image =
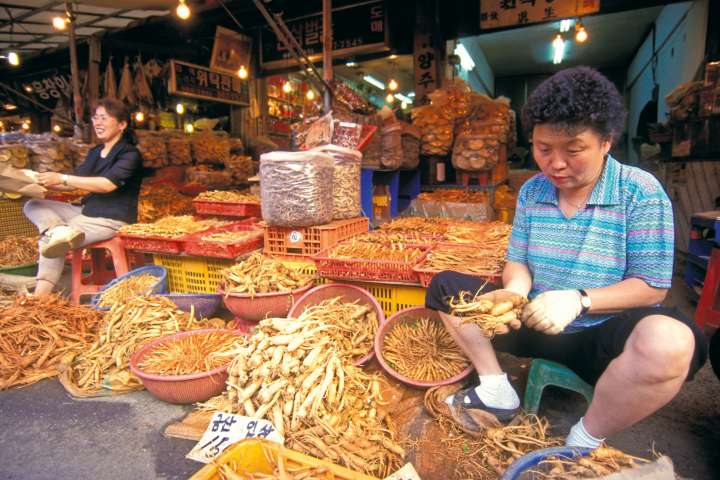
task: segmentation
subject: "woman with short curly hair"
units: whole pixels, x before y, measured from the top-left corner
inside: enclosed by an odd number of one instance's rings
[[[498,330],[492,339],[485,338],[475,325],[464,324],[450,314],[446,299],[463,291],[479,291],[482,281],[454,272],[443,272],[435,277],[427,292],[427,306],[440,311],[443,322],[475,366],[480,382],[447,399],[449,404],[467,420],[466,409],[483,409],[509,420],[519,409],[519,399],[497,360],[495,349],[524,357],[543,358],[563,363],[596,388],[588,411],[569,432],[567,445],[596,448],[606,437],[622,431],[667,404],[706,361],[706,340],[696,325],[674,308],[659,307],[671,285],[674,243],[672,205],[660,184],[650,173],[620,163],[607,153],[622,130],[626,116],[622,98],[613,83],[592,68],[582,67],[563,70],[545,81],[531,94],[522,113],[522,123],[532,141],[533,156],[542,172],[526,182],[520,190],[501,288],[485,287],[487,297],[495,301],[519,296],[528,298],[519,322]]]

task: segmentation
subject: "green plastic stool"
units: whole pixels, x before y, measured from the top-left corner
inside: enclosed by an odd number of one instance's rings
[[[526,412],[535,414],[538,411],[542,394],[545,387],[549,385],[561,387],[579,393],[584,396],[589,404],[592,400],[594,388],[587,383],[571,370],[562,364],[553,361],[542,359],[533,359],[530,367],[527,384],[524,396],[523,407]]]

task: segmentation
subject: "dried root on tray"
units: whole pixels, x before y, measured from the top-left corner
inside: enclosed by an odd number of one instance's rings
[[[128,225],[121,227],[120,232],[128,235],[149,236],[156,236],[174,239],[214,227],[223,226],[229,224],[230,222],[211,219],[205,219],[199,220],[190,215],[172,216],[165,217],[153,223],[139,223]]]
[[[141,223],[150,223],[167,216],[178,215],[185,215],[193,212],[192,201],[192,197],[182,194],[168,184],[143,184],[140,194],[138,205],[138,221]]]
[[[359,241],[353,239],[341,243],[331,249],[329,253],[330,258],[358,259],[371,260],[382,260],[395,262],[416,263],[422,257],[424,250],[420,248],[399,243],[383,244]]]
[[[223,282],[226,294],[233,293],[245,293],[252,294],[291,291],[307,285],[314,280],[310,277],[303,274],[292,268],[288,267],[277,259],[266,257],[259,253],[254,253],[245,260],[223,271]]]
[[[0,311],[0,390],[15,386],[32,384],[40,380],[58,375],[58,367],[63,357],[68,354],[72,355],[86,349],[93,341],[101,316],[99,312],[84,306],[77,306],[56,295],[37,297],[20,296]]]
[[[408,319],[394,326],[384,337],[382,355],[384,360],[395,370],[403,376],[419,381],[440,381],[456,376],[468,367],[469,361],[439,320],[433,318],[425,317],[418,319]]]
[[[218,355],[232,349],[239,335],[223,331],[218,331],[184,336],[158,345],[144,356],[137,366],[145,373],[157,375],[186,375],[211,371],[229,362],[229,358]]]
[[[632,469],[650,461],[648,460],[628,455],[617,449],[605,445],[591,452],[589,456],[570,459],[563,457],[552,457],[541,461],[531,474],[534,479],[562,480],[570,478],[597,478],[607,476],[625,469]]]
[[[504,257],[505,253],[504,250],[490,249],[479,247],[456,249],[445,246],[439,246],[432,249],[422,264],[423,268],[436,271],[451,270],[467,273],[488,274],[498,274],[502,272],[505,262]]]
[[[220,232],[208,234],[201,237],[201,240],[205,242],[228,244],[236,243],[240,242],[249,237],[257,235],[255,231],[237,231],[233,232]]]
[[[226,190],[213,190],[200,193],[194,200],[201,201],[224,202],[251,203],[259,204],[261,199],[254,195],[249,193],[249,191]]]
[[[373,348],[374,337],[378,327],[378,320],[376,312],[369,306],[356,302],[343,302],[341,296],[323,301],[319,304],[306,308],[298,318],[299,320],[321,322],[334,327],[329,333],[333,335],[337,346],[344,356],[349,356],[355,361],[367,355]]]
[[[213,399],[200,406],[206,410],[219,410],[270,420],[286,440],[286,447],[368,474],[383,477],[398,468],[406,451],[398,444],[391,424],[381,411],[381,377],[375,374],[367,374],[352,364],[352,359],[337,338],[337,328],[322,321],[271,318],[260,321],[257,334],[246,339],[238,349],[227,354],[234,356],[228,370],[227,390],[224,395]]]
[[[37,262],[38,258],[38,237],[34,236],[30,237],[11,235],[0,239],[0,268],[17,266]]]
[[[428,192],[423,192],[418,195],[418,200],[464,203],[489,203],[489,198],[488,193],[484,191],[464,189],[441,189]]]
[[[143,274],[129,277],[107,289],[101,295],[98,304],[101,307],[109,307],[116,303],[125,302],[137,296],[145,293],[158,281],[158,277],[150,274]]]
[[[195,320],[194,313],[181,312],[168,297],[150,296],[148,297],[137,297],[126,302],[116,303],[106,312],[98,330],[99,334],[92,344],[77,355],[69,356],[63,360],[61,382],[74,396],[92,396],[100,394],[105,389],[123,392],[142,389],[142,382],[129,371],[129,357],[142,345],[155,338],[181,331],[203,328],[205,324]]]
[[[503,330],[506,325],[519,322],[522,309],[527,302],[527,299],[518,295],[510,300],[496,303],[477,294],[474,295],[466,291],[461,291],[457,298],[453,297],[448,300],[452,315],[460,317],[463,324],[472,323],[478,326],[486,337],[491,337]]]

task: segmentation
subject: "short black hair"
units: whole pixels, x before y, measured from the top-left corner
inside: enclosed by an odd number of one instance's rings
[[[528,138],[532,138],[534,127],[539,124],[551,124],[570,132],[576,132],[580,129],[591,128],[604,139],[615,140],[623,130],[626,114],[623,99],[614,84],[595,69],[588,67],[576,67],[560,71],[546,80],[531,93],[522,111],[522,122]]]

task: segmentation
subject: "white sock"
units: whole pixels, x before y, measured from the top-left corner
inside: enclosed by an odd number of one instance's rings
[[[498,375],[479,375],[480,384],[474,389],[477,395],[485,405],[492,408],[505,409],[515,409],[519,407],[520,403],[519,397],[507,378],[507,374],[503,373]],[[470,399],[466,395],[461,401],[465,404],[470,403]],[[451,404],[454,397],[451,396],[446,399],[446,403]]]
[[[581,447],[595,449],[601,446],[605,439],[603,438],[597,438],[587,432],[584,426],[583,417],[572,427],[566,439],[566,446],[571,447]]]

